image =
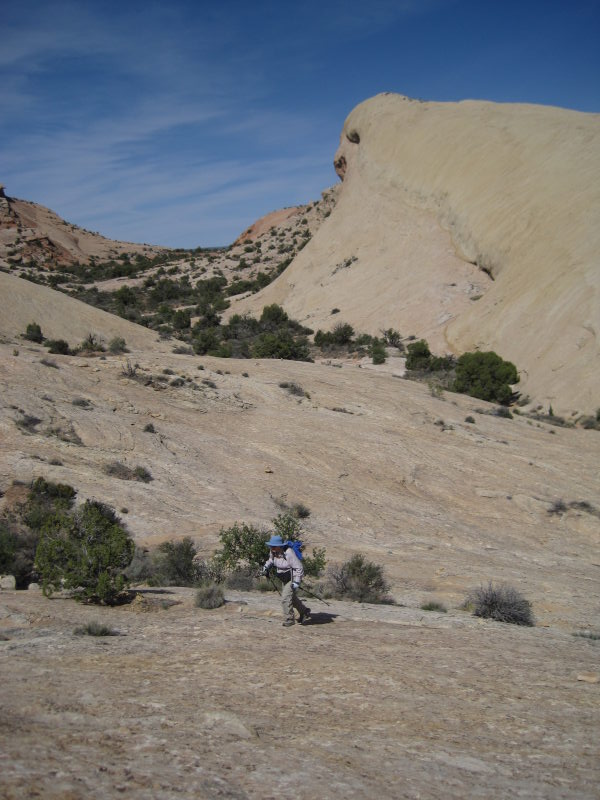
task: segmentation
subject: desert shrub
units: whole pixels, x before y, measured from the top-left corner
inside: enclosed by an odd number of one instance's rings
[[[71,351],[68,342],[62,339],[58,339],[54,340],[47,340],[45,344],[51,354],[71,355]]]
[[[465,418],[465,422],[467,423],[474,424],[475,422],[475,420],[473,416],[469,415],[466,417]]]
[[[330,567],[328,576],[332,591],[332,596],[338,599],[349,599],[361,602],[376,603],[389,603],[391,599],[388,594],[390,587],[383,574],[383,567],[367,560],[363,554],[356,552],[345,564]]]
[[[220,585],[213,583],[207,583],[199,588],[196,593],[195,602],[196,607],[204,609],[215,609],[221,607],[225,602],[223,591]]]
[[[72,400],[72,405],[85,409],[88,409],[92,407],[91,402],[85,398],[77,397]]]
[[[39,534],[19,524],[15,518],[7,514],[0,521],[0,574],[6,574],[14,576],[17,589],[25,589],[35,577],[34,560],[39,538]]]
[[[382,331],[382,336],[383,340],[386,345],[395,347],[399,349],[403,349],[402,340],[401,334],[396,329],[390,328]]]
[[[257,586],[257,580],[254,571],[249,569],[241,569],[235,571],[228,575],[225,581],[226,586],[231,589],[235,589],[241,591],[250,591]]]
[[[238,524],[237,522],[232,526],[226,529],[222,528],[219,534],[221,548],[215,552],[215,560],[222,565],[226,571],[231,572],[247,567],[258,569],[268,559],[269,549],[266,544],[269,537],[265,530],[244,523]]]
[[[487,587],[482,586],[472,591],[467,598],[467,604],[473,608],[473,614],[478,617],[487,618],[502,622],[525,626],[534,626],[534,621],[530,602],[523,597],[519,592],[510,586],[502,585],[495,586],[490,582]]]
[[[115,460],[103,466],[103,470],[105,474],[123,480],[133,480],[147,483],[153,480],[151,473],[144,467],[139,465],[134,468],[131,468],[121,462]]]
[[[25,334],[22,337],[26,339],[38,343],[42,343],[44,339],[40,325],[36,322],[32,322],[27,325]]]
[[[100,502],[88,500],[73,513],[59,513],[43,525],[35,559],[36,568],[40,576],[44,593],[47,597],[60,588],[72,590],[79,599],[110,604],[114,603],[127,583],[125,572],[134,555],[134,541],[112,508]]]
[[[494,409],[493,414],[495,416],[508,419],[513,419],[513,416],[510,410],[505,406],[499,406]]]
[[[503,359],[493,351],[466,353],[459,357],[456,366],[456,378],[453,385],[453,390],[487,401],[498,402],[506,406],[510,401],[513,394],[510,385],[518,382],[519,378],[515,365]]]
[[[12,574],[15,578],[17,589],[25,589],[36,576],[34,563],[41,530],[70,509],[75,495],[75,489],[65,484],[56,484],[47,482],[42,478],[38,478],[31,483],[26,500],[11,510],[5,510],[0,518],[0,573]]]
[[[81,636],[86,635],[98,637],[105,636],[118,636],[119,632],[113,629],[108,626],[98,622],[92,621],[83,626],[79,626],[73,630],[75,635]]]
[[[119,354],[128,352],[125,339],[117,336],[111,339],[108,346],[108,349],[111,354]]]
[[[51,368],[59,369],[59,368],[55,361],[48,359],[44,357],[44,358],[40,359],[40,363],[45,366]]]
[[[42,420],[34,415],[26,414],[28,413],[21,412],[22,416],[14,422],[20,429],[31,433],[35,432],[36,427]]]
[[[277,358],[287,360],[300,360],[307,361],[309,358],[309,348],[306,336],[294,336],[287,330],[281,330],[274,333],[263,333],[258,336],[252,347],[252,357],[257,358]]]
[[[162,585],[189,586],[197,585],[199,578],[199,573],[196,561],[197,551],[193,541],[190,537],[186,537],[180,541],[167,541],[159,545],[155,559],[156,569],[152,583]]]
[[[430,601],[425,603],[420,606],[421,610],[428,611],[433,611],[443,613],[447,613],[446,607],[442,604],[436,601]]]
[[[228,529],[221,529],[219,536],[221,548],[215,552],[214,563],[219,566],[227,573],[248,569],[255,571],[263,565],[269,556],[269,549],[266,544],[271,532],[244,523],[240,524],[236,523]],[[275,533],[281,536],[284,541],[303,541],[304,533],[301,522],[290,513],[282,513],[272,520]],[[303,564],[306,575],[315,577],[321,574],[325,568],[326,560],[324,548],[313,548],[311,557],[303,553]]]
[[[429,368],[432,356],[427,342],[423,339],[410,343],[407,348],[408,353],[406,361],[406,370],[426,370]]]
[[[156,431],[154,425],[150,422],[145,425],[143,429],[144,432],[153,433],[157,432]]]
[[[290,394],[298,396],[305,396],[305,390],[298,384],[294,382],[280,382],[279,387],[287,390]]]
[[[134,552],[132,559],[126,570],[126,576],[129,583],[149,583],[152,585],[158,585],[159,581],[154,582],[154,578],[157,574],[157,569],[156,562],[149,549],[136,546]]]
[[[105,348],[100,337],[94,333],[90,332],[81,343],[78,348],[78,351],[83,352],[104,352]]]
[[[370,349],[370,353],[372,360],[373,364],[377,365],[385,363],[387,356],[386,352],[385,345],[381,340],[375,339],[371,345]]]

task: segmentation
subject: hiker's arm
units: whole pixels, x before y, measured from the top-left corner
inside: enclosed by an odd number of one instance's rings
[[[292,583],[300,584],[304,576],[304,571],[302,563],[298,558],[292,548],[289,548],[286,552],[285,556],[288,563],[292,569]]]

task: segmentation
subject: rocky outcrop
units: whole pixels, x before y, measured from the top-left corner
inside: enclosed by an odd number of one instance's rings
[[[250,307],[275,300],[314,327],[330,327],[341,318],[372,334],[386,326],[427,338],[437,351],[495,350],[519,366],[522,391],[564,410],[594,411],[600,398],[600,274],[596,265],[600,242],[600,116],[541,106],[466,101],[459,103],[426,103],[387,93],[361,103],[346,120],[333,165],[343,182],[338,205],[325,225],[279,280],[246,304]],[[351,269],[335,270],[349,258],[355,258]],[[330,318],[332,305],[342,310],[336,321]]]

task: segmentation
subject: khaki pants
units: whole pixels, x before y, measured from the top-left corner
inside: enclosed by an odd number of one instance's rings
[[[282,592],[281,597],[283,613],[285,620],[294,621],[294,608],[300,613],[306,612],[306,608],[293,589],[291,580],[282,587]]]

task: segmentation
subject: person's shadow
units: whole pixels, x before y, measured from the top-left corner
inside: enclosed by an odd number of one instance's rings
[[[338,615],[325,612],[313,612],[310,617],[307,621],[303,623],[303,626],[318,625],[332,623]]]

